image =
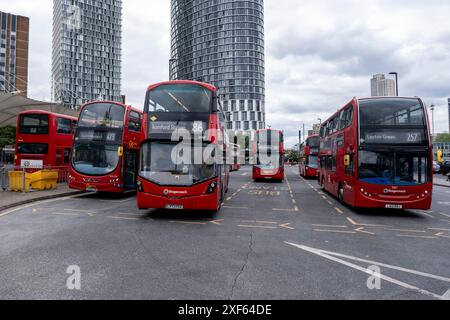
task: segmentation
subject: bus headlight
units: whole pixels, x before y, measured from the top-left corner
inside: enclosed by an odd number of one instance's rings
[[[212,182],[209,186],[207,190],[207,194],[211,194],[215,192],[217,188],[217,182]]]

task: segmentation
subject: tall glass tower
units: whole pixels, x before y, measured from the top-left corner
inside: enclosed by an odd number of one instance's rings
[[[255,130],[265,128],[265,67],[264,44],[264,0],[171,0],[171,45],[170,76],[171,80],[195,80],[213,84],[218,87],[221,100],[228,119],[228,129],[239,130]]]
[[[121,101],[121,50],[122,0],[53,0],[53,43],[52,66],[52,96],[53,100],[75,109],[85,102],[93,100],[100,100]]]

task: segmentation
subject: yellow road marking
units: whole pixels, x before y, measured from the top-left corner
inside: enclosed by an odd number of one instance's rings
[[[290,226],[292,224],[290,223],[285,223],[287,224],[283,224],[279,225],[279,227],[291,230],[295,230],[296,229]]]
[[[370,232],[364,230],[364,227],[359,227],[361,228],[355,229],[356,232],[368,234],[372,235],[376,235],[374,233]]]
[[[338,213],[343,214],[344,212],[340,209],[336,207],[335,209]]]

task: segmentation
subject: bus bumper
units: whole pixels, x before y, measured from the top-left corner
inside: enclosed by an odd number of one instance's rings
[[[396,209],[402,209],[409,210],[407,209],[428,210],[431,208],[432,202],[432,186],[421,192],[417,193],[409,193],[408,196],[400,197],[402,196],[390,196],[382,194],[374,195],[370,193],[367,189],[357,190],[354,205],[355,207],[364,208]]]
[[[284,168],[280,168],[280,169],[269,172],[270,171],[265,172],[259,168],[255,167],[253,169],[252,178],[255,180],[264,180],[262,179],[271,180],[277,180],[281,181],[284,180],[285,176]]]
[[[158,209],[181,210],[193,210],[210,211],[217,210],[218,197],[216,194],[208,195],[195,196],[178,199],[170,199],[167,197],[160,196],[148,193],[138,192],[138,209]]]
[[[116,184],[110,183],[100,183],[90,184],[78,182],[69,179],[68,185],[70,189],[72,189],[90,192],[95,192],[116,193],[124,193],[124,186],[118,183]]]

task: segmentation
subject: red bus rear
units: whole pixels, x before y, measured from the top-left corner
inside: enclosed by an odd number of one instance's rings
[[[215,211],[220,209],[228,187],[230,166],[220,159],[225,160],[224,152],[227,148],[227,135],[225,125],[225,117],[218,97],[216,88],[208,84],[192,81],[170,81],[153,85],[148,88],[144,113],[146,118],[145,140],[141,146],[141,161],[138,185],[138,208],[143,209],[208,210]],[[184,133],[188,137],[174,137],[174,133]]]
[[[75,136],[69,179],[69,188],[97,192],[121,193],[136,190],[139,158],[140,144],[143,138],[143,115],[141,111],[117,102],[91,102],[82,107]]]
[[[318,160],[320,140],[320,135],[313,135],[308,137],[305,142],[300,145],[299,156],[299,171],[300,175],[306,178],[317,178],[318,174]]]
[[[283,181],[285,177],[284,162],[284,135],[282,131],[270,129],[256,131],[256,154],[256,163],[253,167],[252,177],[255,181],[262,180],[268,180]]]
[[[18,118],[16,135],[15,156],[15,166],[34,168],[55,167],[68,168],[70,164],[70,158],[73,141],[73,133],[76,126],[77,119],[73,117],[37,110],[30,110],[19,114]]]
[[[232,159],[231,170],[232,172],[239,171],[241,168],[242,158],[241,148],[239,145],[235,144],[231,144],[230,146],[232,155]]]
[[[432,175],[433,159],[428,117],[424,103],[418,98],[380,97],[381,98],[354,99],[322,124],[321,131],[319,183],[322,187],[345,203],[355,207],[405,209],[418,209],[427,210],[431,207],[433,186]]]

